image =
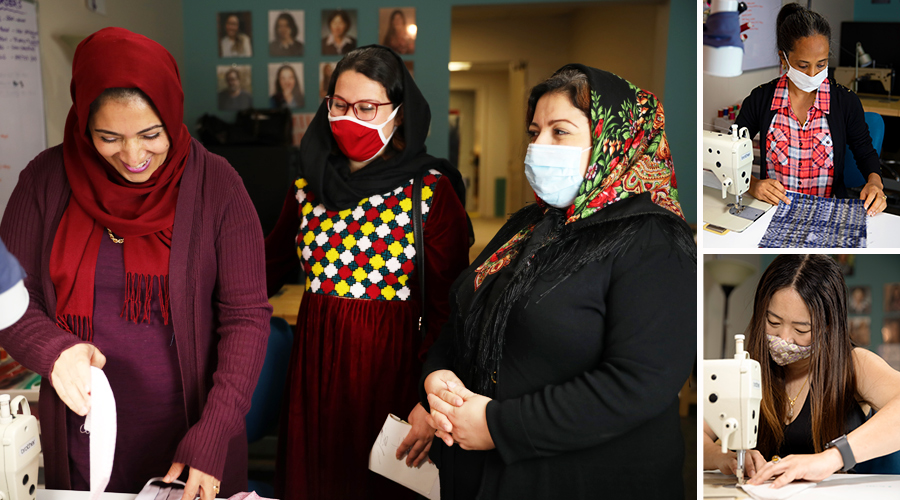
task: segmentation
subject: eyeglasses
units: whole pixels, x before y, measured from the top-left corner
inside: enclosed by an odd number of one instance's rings
[[[362,121],[372,121],[376,116],[380,106],[389,105],[393,104],[392,102],[380,103],[372,101],[361,100],[353,103],[349,103],[340,97],[327,96],[326,99],[329,111],[332,116],[342,116],[346,115],[348,108],[352,108],[356,118]]]

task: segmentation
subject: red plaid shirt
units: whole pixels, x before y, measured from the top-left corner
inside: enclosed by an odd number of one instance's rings
[[[833,143],[826,115],[830,113],[830,84],[826,79],[818,88],[815,101],[807,114],[807,122],[802,126],[791,108],[786,74],[778,80],[770,110],[776,111],[768,130],[767,173],[768,177],[777,180],[789,190],[811,195],[826,197],[831,197],[834,172],[833,167]]]

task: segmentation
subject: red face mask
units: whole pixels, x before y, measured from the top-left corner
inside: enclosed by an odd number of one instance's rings
[[[332,132],[340,150],[351,160],[359,162],[370,161],[379,155],[385,148],[393,135],[396,127],[387,138],[383,134],[383,129],[387,123],[391,122],[402,105],[394,109],[385,122],[379,125],[373,125],[359,120],[350,113],[339,117],[328,116]]]

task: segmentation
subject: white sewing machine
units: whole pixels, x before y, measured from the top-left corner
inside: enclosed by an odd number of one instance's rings
[[[747,128],[742,128],[739,132],[737,125],[732,125],[732,134],[709,131],[703,131],[703,185],[721,190],[721,200],[725,200],[729,194],[733,197],[734,202],[726,204],[722,201],[717,203],[704,194],[704,221],[728,229],[741,231],[765,213],[766,204],[758,208],[743,203],[743,195],[749,190],[753,164],[753,147]],[[735,217],[746,221],[730,220]]]
[[[2,476],[0,476],[0,497],[4,500],[34,500],[36,495],[41,447],[37,420],[31,413],[28,403],[24,396],[18,396],[11,401],[9,394],[1,394],[0,399],[0,444],[2,444]]]
[[[744,335],[735,335],[736,352],[733,359],[703,361],[704,389],[704,420],[720,439],[723,453],[732,450],[736,450],[738,464],[736,474],[739,486],[744,483],[744,460],[746,451],[756,447],[761,397],[761,372],[759,363],[749,358],[749,353],[743,350]]]

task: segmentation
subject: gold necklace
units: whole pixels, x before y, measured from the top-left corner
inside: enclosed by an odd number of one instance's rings
[[[114,243],[119,244],[123,244],[124,242],[124,237],[120,238],[117,238],[112,231],[108,228],[106,228],[107,231],[110,238]]]
[[[808,380],[808,375],[803,384],[797,394],[794,398],[789,398],[789,403],[790,405],[788,418],[789,420],[793,418],[793,410],[795,402],[802,392],[805,387]]]

